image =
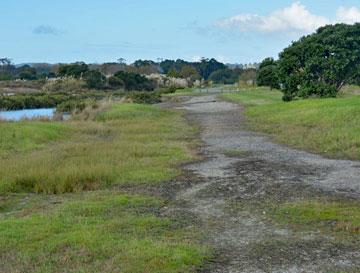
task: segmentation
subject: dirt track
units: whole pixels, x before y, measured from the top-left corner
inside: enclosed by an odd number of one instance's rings
[[[320,156],[292,149],[273,143],[265,136],[247,131],[243,124],[242,108],[238,105],[220,100],[215,94],[196,97],[182,97],[180,102],[167,104],[167,107],[185,109],[189,120],[198,124],[201,129],[201,138],[204,143],[201,151],[206,160],[186,166],[185,169],[193,173],[200,182],[178,193],[175,200],[178,206],[174,209],[191,216],[198,221],[205,233],[206,242],[215,248],[216,254],[214,260],[206,265],[204,272],[222,272],[227,273],[248,272],[339,272],[360,267],[360,250],[356,244],[339,240],[320,232],[296,231],[286,228],[281,228],[268,220],[264,212],[258,211],[262,204],[273,204],[307,198],[320,198],[324,196],[339,199],[347,198],[360,199],[360,162],[326,159]]]

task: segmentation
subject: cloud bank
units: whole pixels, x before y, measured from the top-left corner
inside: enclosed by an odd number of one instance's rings
[[[295,2],[288,7],[271,12],[267,15],[249,14],[239,14],[216,22],[216,26],[220,28],[240,31],[241,32],[260,32],[264,33],[283,32],[309,33],[314,31],[318,28],[325,25],[335,23],[342,23],[353,24],[360,21],[360,10],[356,7],[338,7],[336,14],[336,19],[332,20],[324,16],[314,14],[309,11],[307,7],[299,2]]]

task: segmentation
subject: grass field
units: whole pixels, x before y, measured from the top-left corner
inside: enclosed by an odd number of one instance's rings
[[[190,272],[202,263],[206,249],[192,242],[196,235],[192,229],[186,231],[176,224],[176,220],[156,216],[163,205],[163,201],[152,197],[120,194],[113,192],[104,191],[70,196],[61,199],[61,204],[43,209],[35,209],[30,206],[8,217],[0,218],[0,272],[122,272],[126,273],[159,272]]]
[[[129,183],[157,183],[172,178],[180,173],[174,166],[184,161],[192,159],[187,144],[194,134],[194,129],[185,124],[181,114],[149,106],[130,104],[120,104],[98,116],[96,121],[76,121],[64,123],[40,122],[0,123],[0,139],[2,139],[0,165],[0,192],[38,192],[53,193],[74,192],[84,190],[92,190],[106,187],[110,185]]]
[[[245,112],[251,129],[272,135],[276,141],[298,148],[326,155],[330,157],[354,159],[359,161],[360,157],[360,96],[353,95],[348,93],[337,98],[321,99],[311,99],[294,101],[286,103],[281,101],[281,93],[278,91],[271,91],[265,88],[257,88],[253,89],[246,89],[237,93],[223,94],[224,98],[241,103],[247,106]]]
[[[195,272],[203,263],[209,252],[207,248],[198,244],[199,231],[192,227],[184,227],[182,217],[172,218],[160,216],[162,208],[169,205],[167,200],[145,194],[136,194],[135,186],[132,194],[122,192],[111,186],[120,184],[135,185],[157,185],[180,174],[176,164],[195,158],[189,147],[193,144],[195,129],[187,125],[180,112],[165,110],[152,106],[129,104],[115,104],[109,109],[97,115],[94,120],[74,120],[61,123],[40,121],[0,122],[0,189],[0,272],[111,272],[140,273]]]

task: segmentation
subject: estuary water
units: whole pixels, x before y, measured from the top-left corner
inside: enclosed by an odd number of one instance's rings
[[[39,109],[28,109],[9,111],[0,111],[0,119],[2,119],[12,121],[18,121],[22,119],[30,119],[42,117],[47,118],[52,118],[54,115],[56,109],[54,108],[43,108]]]

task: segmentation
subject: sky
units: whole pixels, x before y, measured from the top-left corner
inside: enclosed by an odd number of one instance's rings
[[[301,1],[279,0],[275,1],[265,0],[183,0],[179,1],[159,0],[74,0],[51,1],[46,0],[0,0],[0,32],[2,36],[0,40],[0,57],[9,57],[14,63],[45,62],[50,63],[84,61],[90,63],[111,62],[123,57],[129,64],[137,59],[174,59],[181,58],[193,62],[203,57],[214,58],[226,63],[249,63],[258,62],[267,57],[276,57],[281,50],[302,36],[313,32],[319,27],[327,24],[360,22],[360,0],[331,0]]]

